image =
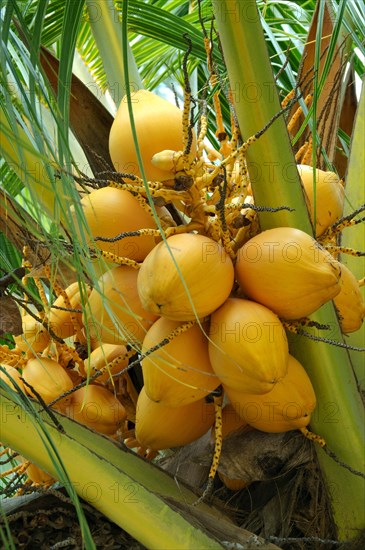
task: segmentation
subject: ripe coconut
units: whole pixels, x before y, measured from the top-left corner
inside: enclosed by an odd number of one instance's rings
[[[97,287],[93,289],[89,297],[88,306],[84,311],[83,320],[86,330],[93,342],[93,348],[98,347],[101,343],[118,344],[126,345],[128,343],[140,347],[147,331],[157,318],[155,314],[144,310],[137,291],[137,281],[138,271],[128,266],[119,266],[105,273],[98,281]]]
[[[22,392],[25,393],[25,388],[23,382],[21,378],[21,374],[15,367],[5,364],[1,364],[0,377],[1,380],[6,383],[9,387],[15,391],[17,391],[15,384],[19,387]]]
[[[189,233],[171,236],[167,241],[158,244],[145,259],[139,271],[137,285],[141,303],[146,310],[169,319],[182,321],[193,320],[197,317],[202,318],[208,315],[222,304],[230,294],[234,278],[234,268],[231,260],[220,244],[205,236]]]
[[[226,394],[238,415],[254,428],[262,431],[275,433],[288,431],[304,427],[309,424],[312,413],[316,406],[316,396],[309,377],[304,368],[293,356],[289,356],[288,371],[285,377],[276,384],[270,393],[263,395],[252,394],[239,391],[231,387],[225,387]]]
[[[215,375],[210,363],[208,348],[208,340],[198,325],[196,324],[175,338],[168,344],[154,351],[141,361],[143,373],[145,391],[150,399],[154,401],[170,407],[182,406],[205,397],[220,385],[220,381]],[[183,323],[163,318],[159,318],[152,326],[147,333],[142,346],[142,353],[154,347],[164,340],[170,333],[178,328]]]
[[[298,169],[303,185],[312,222],[315,226],[316,237],[321,236],[325,231],[329,227],[342,217],[344,202],[344,188],[337,174],[333,172],[328,172],[318,169],[315,170],[316,177],[314,185],[313,171],[313,167],[306,165],[298,165]],[[316,219],[314,224],[314,206],[316,211]]]
[[[298,229],[287,227],[281,227],[264,231],[253,237],[239,250],[235,267],[237,280],[245,296],[264,305],[284,319],[298,319],[310,315],[325,303],[335,297],[340,291],[341,268],[339,263],[309,235]]]
[[[89,384],[88,386],[80,388],[71,394],[71,399],[65,410],[65,412],[70,418],[91,428],[103,434],[112,435],[118,430],[126,418],[126,413],[125,409],[118,399],[112,393],[102,386],[93,384]]]
[[[73,312],[68,310],[63,296],[59,295],[52,305],[48,318],[48,325],[57,336],[63,339],[75,335],[82,325],[82,312]],[[71,308],[73,310],[82,310],[84,304],[91,291],[90,287],[87,285],[83,285],[81,289],[78,282],[74,282],[65,289],[66,294],[70,302]]]
[[[211,315],[209,350],[210,361],[214,371],[224,385],[237,391],[264,394],[272,390],[275,384],[286,375],[289,355],[287,338],[283,327],[277,316],[267,308],[255,302],[238,298],[228,298],[224,304]]]
[[[46,472],[33,463],[31,463],[26,470],[26,473],[28,477],[34,484],[39,485],[49,485],[54,484],[56,480]]]
[[[81,199],[81,205],[91,234],[93,238],[99,237],[113,239],[122,233],[136,231],[143,228],[156,228],[155,220],[148,212],[144,210],[135,197],[128,191],[112,187],[105,187],[93,191]],[[138,261],[142,261],[155,245],[155,239],[151,236],[124,237],[114,241],[106,241],[96,240],[95,244],[99,249],[122,257],[126,257]],[[76,220],[73,224],[78,227]]]
[[[144,90],[140,90],[132,95],[132,104],[134,121],[145,174],[148,181],[165,181],[173,178],[173,172],[160,169],[152,163],[152,157],[159,152],[166,150],[180,151],[184,150],[183,138],[182,111],[177,107],[168,101],[151,92]],[[141,178],[136,150],[131,128],[127,98],[124,97],[119,107],[110,131],[109,144],[110,155],[115,168],[118,172],[132,174]],[[196,140],[194,134],[191,148],[190,159],[194,159],[196,152]]]
[[[347,266],[341,263],[341,269],[340,292],[333,300],[335,306],[338,313],[341,328],[343,333],[349,333],[357,331],[361,328],[365,314],[365,304],[361,293],[359,284],[356,278]]]
[[[214,404],[206,402],[202,399],[181,407],[171,408],[155,402],[149,399],[143,387],[138,398],[136,412],[136,438],[142,447],[154,450],[158,450],[181,446],[188,444],[205,434],[211,427],[215,420]]]
[[[129,359],[125,357],[127,353],[127,348],[123,345],[117,345],[104,343],[103,345],[96,348],[92,352],[84,361],[84,373],[87,377],[92,376],[100,370],[105,369],[105,372],[95,379],[95,383],[102,383],[112,381],[112,375],[118,373],[127,367]],[[121,359],[115,365],[111,366],[110,363],[117,358]]]
[[[23,370],[22,377],[31,387],[25,386],[26,392],[36,399],[37,395],[32,390],[33,388],[46,404],[48,404],[63,394],[73,388],[73,383],[71,378],[65,369],[60,364],[53,360],[45,357],[38,357],[28,360]],[[62,408],[68,400],[69,396],[61,400],[56,405],[57,408]]]
[[[52,477],[46,472],[33,463],[30,463],[25,472],[31,482],[36,485],[45,485],[47,486],[53,484],[56,480]],[[15,458],[18,463],[29,463],[27,459],[20,455]]]

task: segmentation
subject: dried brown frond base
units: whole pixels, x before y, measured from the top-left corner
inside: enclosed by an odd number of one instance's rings
[[[330,502],[317,460],[314,444],[295,431],[286,433],[268,434],[254,430],[248,433],[236,432],[224,440],[219,469],[219,473],[234,479],[243,479],[251,483],[240,491],[230,491],[217,476],[215,482],[212,503],[230,517],[235,524],[278,546],[284,550],[330,550],[339,549],[358,550],[365,547],[363,538],[350,543],[337,543],[336,529],[331,513]],[[177,482],[181,481],[203,490],[209,469],[212,444],[207,436],[181,449],[161,462],[161,466],[175,476]]]
[[[78,550],[84,548],[76,511],[64,490],[48,490],[47,492],[35,493],[4,500],[1,505],[7,515],[6,519],[12,536],[14,547],[18,550],[55,550],[59,548],[70,550]],[[92,537],[97,549],[130,550],[144,550],[145,548],[136,541],[127,533],[89,505],[81,501],[82,507],[91,532]],[[0,526],[4,531],[4,515],[0,519]]]

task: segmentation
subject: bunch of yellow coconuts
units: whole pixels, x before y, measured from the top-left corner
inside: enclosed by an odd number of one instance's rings
[[[132,97],[135,125],[147,183],[146,189],[139,169],[126,101],[121,103],[110,133],[110,153],[115,168],[122,176],[84,196],[81,203],[91,237],[90,246],[96,246],[112,264],[101,276],[94,288],[75,282],[59,294],[55,302],[45,309],[41,322],[28,315],[23,316],[23,335],[15,338],[16,347],[12,350],[1,349],[1,363],[22,390],[52,406],[83,424],[110,436],[128,435],[125,420],[135,423],[135,432],[126,442],[144,453],[188,444],[209,431],[215,422],[215,408],[208,396],[222,385],[224,392],[223,433],[245,426],[269,432],[281,432],[307,427],[316,404],[316,397],[310,380],[301,364],[290,354],[283,322],[301,319],[310,315],[329,300],[334,300],[343,333],[359,330],[365,313],[365,306],[355,276],[311,236],[295,228],[283,227],[260,232],[254,218],[238,239],[237,218],[248,213],[247,205],[254,202],[246,181],[245,160],[234,154],[227,165],[228,189],[225,198],[228,228],[221,225],[219,209],[213,209],[218,197],[217,188],[223,182],[212,179],[224,157],[205,148],[203,137],[192,134],[188,146],[181,110],[148,91],[138,91]],[[336,174],[317,170],[315,198],[312,167],[302,165],[299,169],[308,206],[318,239],[343,215],[344,189]],[[138,396],[124,370],[134,352],[140,355],[144,385]],[[89,354],[81,361],[75,343],[84,344]],[[166,207],[171,203],[183,221],[179,225]],[[149,191],[153,198],[158,221],[147,199]],[[91,376],[91,383],[70,391]]]

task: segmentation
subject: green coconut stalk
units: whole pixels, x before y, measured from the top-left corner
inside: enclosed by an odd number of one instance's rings
[[[290,338],[291,352],[302,362],[310,376],[316,392],[318,403],[311,425],[313,430],[325,438],[328,447],[344,465],[339,465],[318,447],[318,452],[321,468],[327,483],[339,536],[343,539],[356,536],[357,530],[365,528],[365,478],[349,471],[344,464],[360,473],[364,470],[364,408],[347,350],[299,336]],[[255,0],[236,1],[212,0],[218,29],[222,44],[240,129],[245,139],[259,130],[280,110],[280,106],[267,52],[262,28]],[[249,150],[247,156],[255,202],[259,206],[290,206],[294,211],[259,215],[262,230],[280,226],[292,226],[313,234],[299,179],[295,169],[295,161],[284,120],[280,118]],[[330,338],[344,345],[333,303],[328,303],[312,316],[313,320],[331,327]]]
[[[222,45],[236,112],[244,140],[264,128],[267,124],[281,109],[280,103],[255,0],[243,1],[213,1],[216,21]],[[260,223],[262,230],[279,225],[295,227],[312,234],[312,228],[310,223],[291,145],[284,118],[280,117],[247,151],[247,160],[256,205],[271,207],[290,206],[295,212],[282,211],[276,215],[266,212],[260,214]]]
[[[365,164],[364,141],[363,137],[365,134],[365,86],[363,85],[353,134],[351,142],[351,152],[346,180],[346,185],[345,189],[346,195],[349,199],[345,204],[344,211],[345,216],[351,214],[357,206],[365,204],[365,186],[360,183],[361,175],[365,174]],[[363,223],[343,230],[341,238],[341,245],[347,247],[351,247],[359,251],[365,251],[365,235]],[[349,350],[349,356],[355,372],[360,388],[365,392],[365,379],[364,358],[362,354]],[[354,274],[358,280],[365,276],[365,259],[347,255],[342,255],[341,260]],[[364,323],[361,329],[346,336],[345,339],[346,343],[358,347],[364,346],[365,340],[365,326]],[[365,286],[362,286],[361,290],[364,301],[365,299]],[[363,212],[360,216],[364,216]]]

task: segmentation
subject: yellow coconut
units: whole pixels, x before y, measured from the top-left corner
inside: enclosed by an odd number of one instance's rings
[[[315,169],[316,177],[314,186],[313,167],[306,165],[298,165],[298,169],[303,185],[305,192],[312,223],[314,223],[314,206],[316,210],[315,228],[317,237],[321,236],[325,231],[329,227],[339,219],[341,218],[344,204],[344,188],[340,181],[338,175],[333,172],[329,172],[318,169]]]
[[[137,281],[138,271],[128,266],[121,266],[108,271],[99,279],[97,287],[93,289],[89,297],[88,306],[84,312],[83,321],[87,332],[94,341],[98,342],[95,347],[101,343],[118,344],[125,344],[130,343],[140,346],[149,328],[157,318],[156,314],[146,311],[141,304],[137,290]]]
[[[28,360],[23,370],[22,377],[31,387],[26,386],[26,391],[33,397],[37,398],[37,393],[45,403],[49,403],[74,387],[70,376],[62,366],[54,360],[44,357],[38,357]],[[69,398],[69,396],[57,404],[61,409]],[[33,388],[36,393],[31,390]]]
[[[116,374],[128,366],[128,359],[124,358],[114,366],[109,364],[118,357],[122,358],[126,355],[127,351],[126,347],[123,345],[117,345],[104,343],[103,345],[96,348],[84,361],[84,374],[88,377],[92,376],[100,370],[106,368],[105,372],[95,379],[95,383],[103,383],[112,379],[112,375]]]
[[[21,375],[19,371],[15,367],[5,364],[1,364],[0,379],[4,381],[11,389],[17,391],[17,389],[13,382],[19,387],[22,392],[26,392],[25,391],[24,385],[21,379]]]
[[[92,237],[113,238],[122,233],[136,231],[143,228],[156,228],[155,220],[148,212],[144,210],[135,197],[128,191],[110,187],[105,187],[93,191],[82,198],[81,205]],[[132,236],[119,239],[113,242],[96,240],[95,244],[99,249],[122,257],[126,257],[141,262],[156,244],[153,236]],[[76,221],[74,226],[78,227]]]
[[[344,333],[349,333],[357,331],[361,328],[365,314],[365,304],[361,293],[359,284],[356,278],[347,266],[341,263],[341,271],[340,292],[333,300],[338,313],[341,328]]]
[[[56,482],[56,480],[46,472],[34,464],[30,464],[26,470],[26,473],[28,477],[34,484],[39,485],[44,485],[48,486]]]
[[[238,491],[250,485],[250,481],[245,481],[247,480],[241,479],[231,478],[225,475],[218,471],[218,475],[219,477],[226,487],[232,491]]]
[[[126,418],[126,412],[123,406],[117,398],[112,393],[102,386],[93,384],[87,386],[79,389],[72,393],[70,401],[65,410],[65,412],[70,418],[91,428],[103,434],[112,435],[118,430]]]
[[[23,334],[13,337],[17,348],[18,349],[24,352],[31,352],[35,353],[42,352],[49,343],[50,341],[50,336],[47,330],[40,322],[33,318],[30,314],[27,314],[22,317],[22,326]]]
[[[205,434],[211,427],[215,421],[214,404],[205,402],[205,400],[200,400],[178,408],[171,408],[155,402],[149,399],[143,387],[137,400],[136,419],[136,438],[142,447],[154,450],[158,450],[181,446],[188,444]]]
[[[173,173],[159,168],[152,163],[152,157],[157,153],[166,150],[180,151],[184,149],[183,140],[182,111],[177,107],[168,101],[151,92],[144,90],[140,90],[132,95],[132,101],[133,113],[139,147],[147,180],[152,181],[163,181],[173,178]],[[110,131],[109,144],[110,155],[115,168],[118,172],[132,174],[141,177],[130,121],[127,99],[125,96],[119,107]],[[193,159],[196,153],[196,141],[194,135],[190,158]]]
[[[203,398],[220,385],[220,381],[213,372],[209,359],[208,340],[197,324],[176,337],[168,344],[150,354],[141,362],[143,373],[145,391],[150,399],[169,407],[179,407]],[[160,317],[149,330],[143,342],[142,353],[156,346],[183,323],[166,319]]]
[[[56,335],[62,339],[67,338],[76,334],[82,325],[82,312],[72,312],[68,310],[63,296],[61,295],[53,302],[48,318],[49,326]],[[74,310],[82,310],[85,302],[91,290],[89,286],[84,284],[81,290],[78,282],[74,282],[65,289],[65,291],[70,301],[71,309]],[[74,317],[75,322],[72,321]]]
[[[325,303],[335,297],[340,291],[341,268],[339,263],[309,235],[295,228],[282,227],[264,231],[251,239],[238,251],[236,267],[236,274],[237,280],[242,290],[247,297],[264,305],[284,319],[296,319],[310,315]]]
[[[43,470],[34,463],[30,463],[30,461],[21,455],[16,455],[15,460],[20,464],[28,464],[27,468],[25,469],[25,473],[32,484],[44,486],[48,486],[54,483],[56,480]]]
[[[269,394],[260,395],[245,393],[229,387],[225,388],[226,394],[238,415],[253,427],[259,430],[267,432],[284,432],[305,427],[309,424],[312,413],[316,406],[316,396],[309,377],[301,364],[294,357],[289,356],[288,374],[278,382]]]
[[[234,276],[234,268],[231,260],[220,244],[205,236],[190,233],[171,236],[167,241],[168,246],[163,242],[158,244],[145,259],[139,271],[138,278],[138,292],[143,306],[146,310],[161,316],[174,320],[184,321],[207,316],[224,302],[231,292]]]
[[[236,390],[261,394],[271,391],[275,384],[286,375],[289,355],[287,338],[283,327],[277,316],[267,308],[255,302],[238,298],[229,298],[211,317],[209,351],[210,360],[214,371],[225,386]]]

